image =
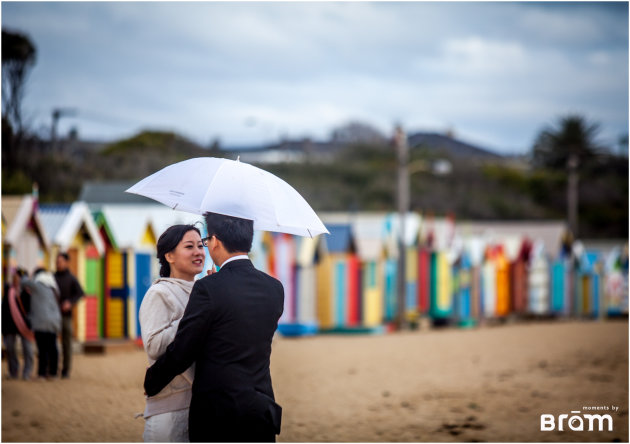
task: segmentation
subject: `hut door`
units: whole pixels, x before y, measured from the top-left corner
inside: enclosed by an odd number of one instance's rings
[[[136,333],[137,337],[141,337],[141,332],[139,320],[139,309],[145,294],[151,285],[151,258],[150,254],[140,253],[136,253],[136,303],[135,307],[136,327]]]

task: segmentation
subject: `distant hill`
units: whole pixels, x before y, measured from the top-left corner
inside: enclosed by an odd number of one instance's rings
[[[123,154],[128,155],[134,153],[151,153],[163,155],[192,156],[200,156],[207,155],[207,150],[195,143],[175,133],[171,132],[154,131],[146,130],[130,138],[118,141],[109,145],[103,149],[102,154],[107,155]]]
[[[359,145],[379,147],[385,150],[391,149],[391,144],[386,139],[375,139],[369,142],[355,142],[351,139],[344,141],[337,140],[323,141],[314,141],[310,139],[302,139],[298,140],[287,140],[262,146],[250,147],[226,148],[223,152],[241,155],[242,161],[266,163],[300,162],[306,159],[324,161],[335,161],[335,155],[345,150]],[[408,136],[408,143],[411,150],[423,148],[435,155],[443,155],[452,159],[498,160],[503,160],[504,156],[490,150],[461,141],[447,134],[424,132],[417,132]]]
[[[408,143],[410,148],[426,148],[438,153],[442,153],[455,158],[474,158],[486,160],[498,160],[504,157],[497,153],[456,139],[450,135],[437,133],[425,132],[420,132],[408,136]]]

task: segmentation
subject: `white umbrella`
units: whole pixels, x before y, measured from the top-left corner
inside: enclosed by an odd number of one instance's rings
[[[140,181],[126,191],[153,199],[174,209],[197,214],[212,212],[247,219],[254,221],[254,229],[314,237],[328,231],[311,207],[295,189],[275,175],[246,163],[221,158],[201,157],[179,162],[166,167]]]

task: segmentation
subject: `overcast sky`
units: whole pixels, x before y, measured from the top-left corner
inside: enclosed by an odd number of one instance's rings
[[[454,130],[457,138],[504,153],[528,152],[538,131],[568,113],[578,113],[601,125],[600,141],[613,146],[628,130],[628,3],[530,3],[352,2],[156,3],[2,2],[2,28],[22,31],[32,38],[37,50],[37,61],[30,76],[24,106],[33,127],[42,130],[50,125],[53,107],[76,108],[78,115],[60,120],[60,134],[76,126],[82,138],[110,140],[129,136],[143,128],[172,129],[206,146],[217,137],[223,146],[257,145],[284,137],[328,138],[332,129],[352,120],[369,123],[388,135],[397,121],[409,132]]]

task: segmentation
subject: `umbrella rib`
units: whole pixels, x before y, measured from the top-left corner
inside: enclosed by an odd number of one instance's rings
[[[216,179],[220,170],[224,167],[225,163],[226,162],[222,162],[217,169],[208,186],[206,192],[202,201],[202,205],[203,204],[206,199],[208,191],[212,188],[212,186]],[[204,215],[204,209],[203,209],[201,204],[199,208],[202,216]],[[208,210],[205,211],[206,212],[208,212]]]

